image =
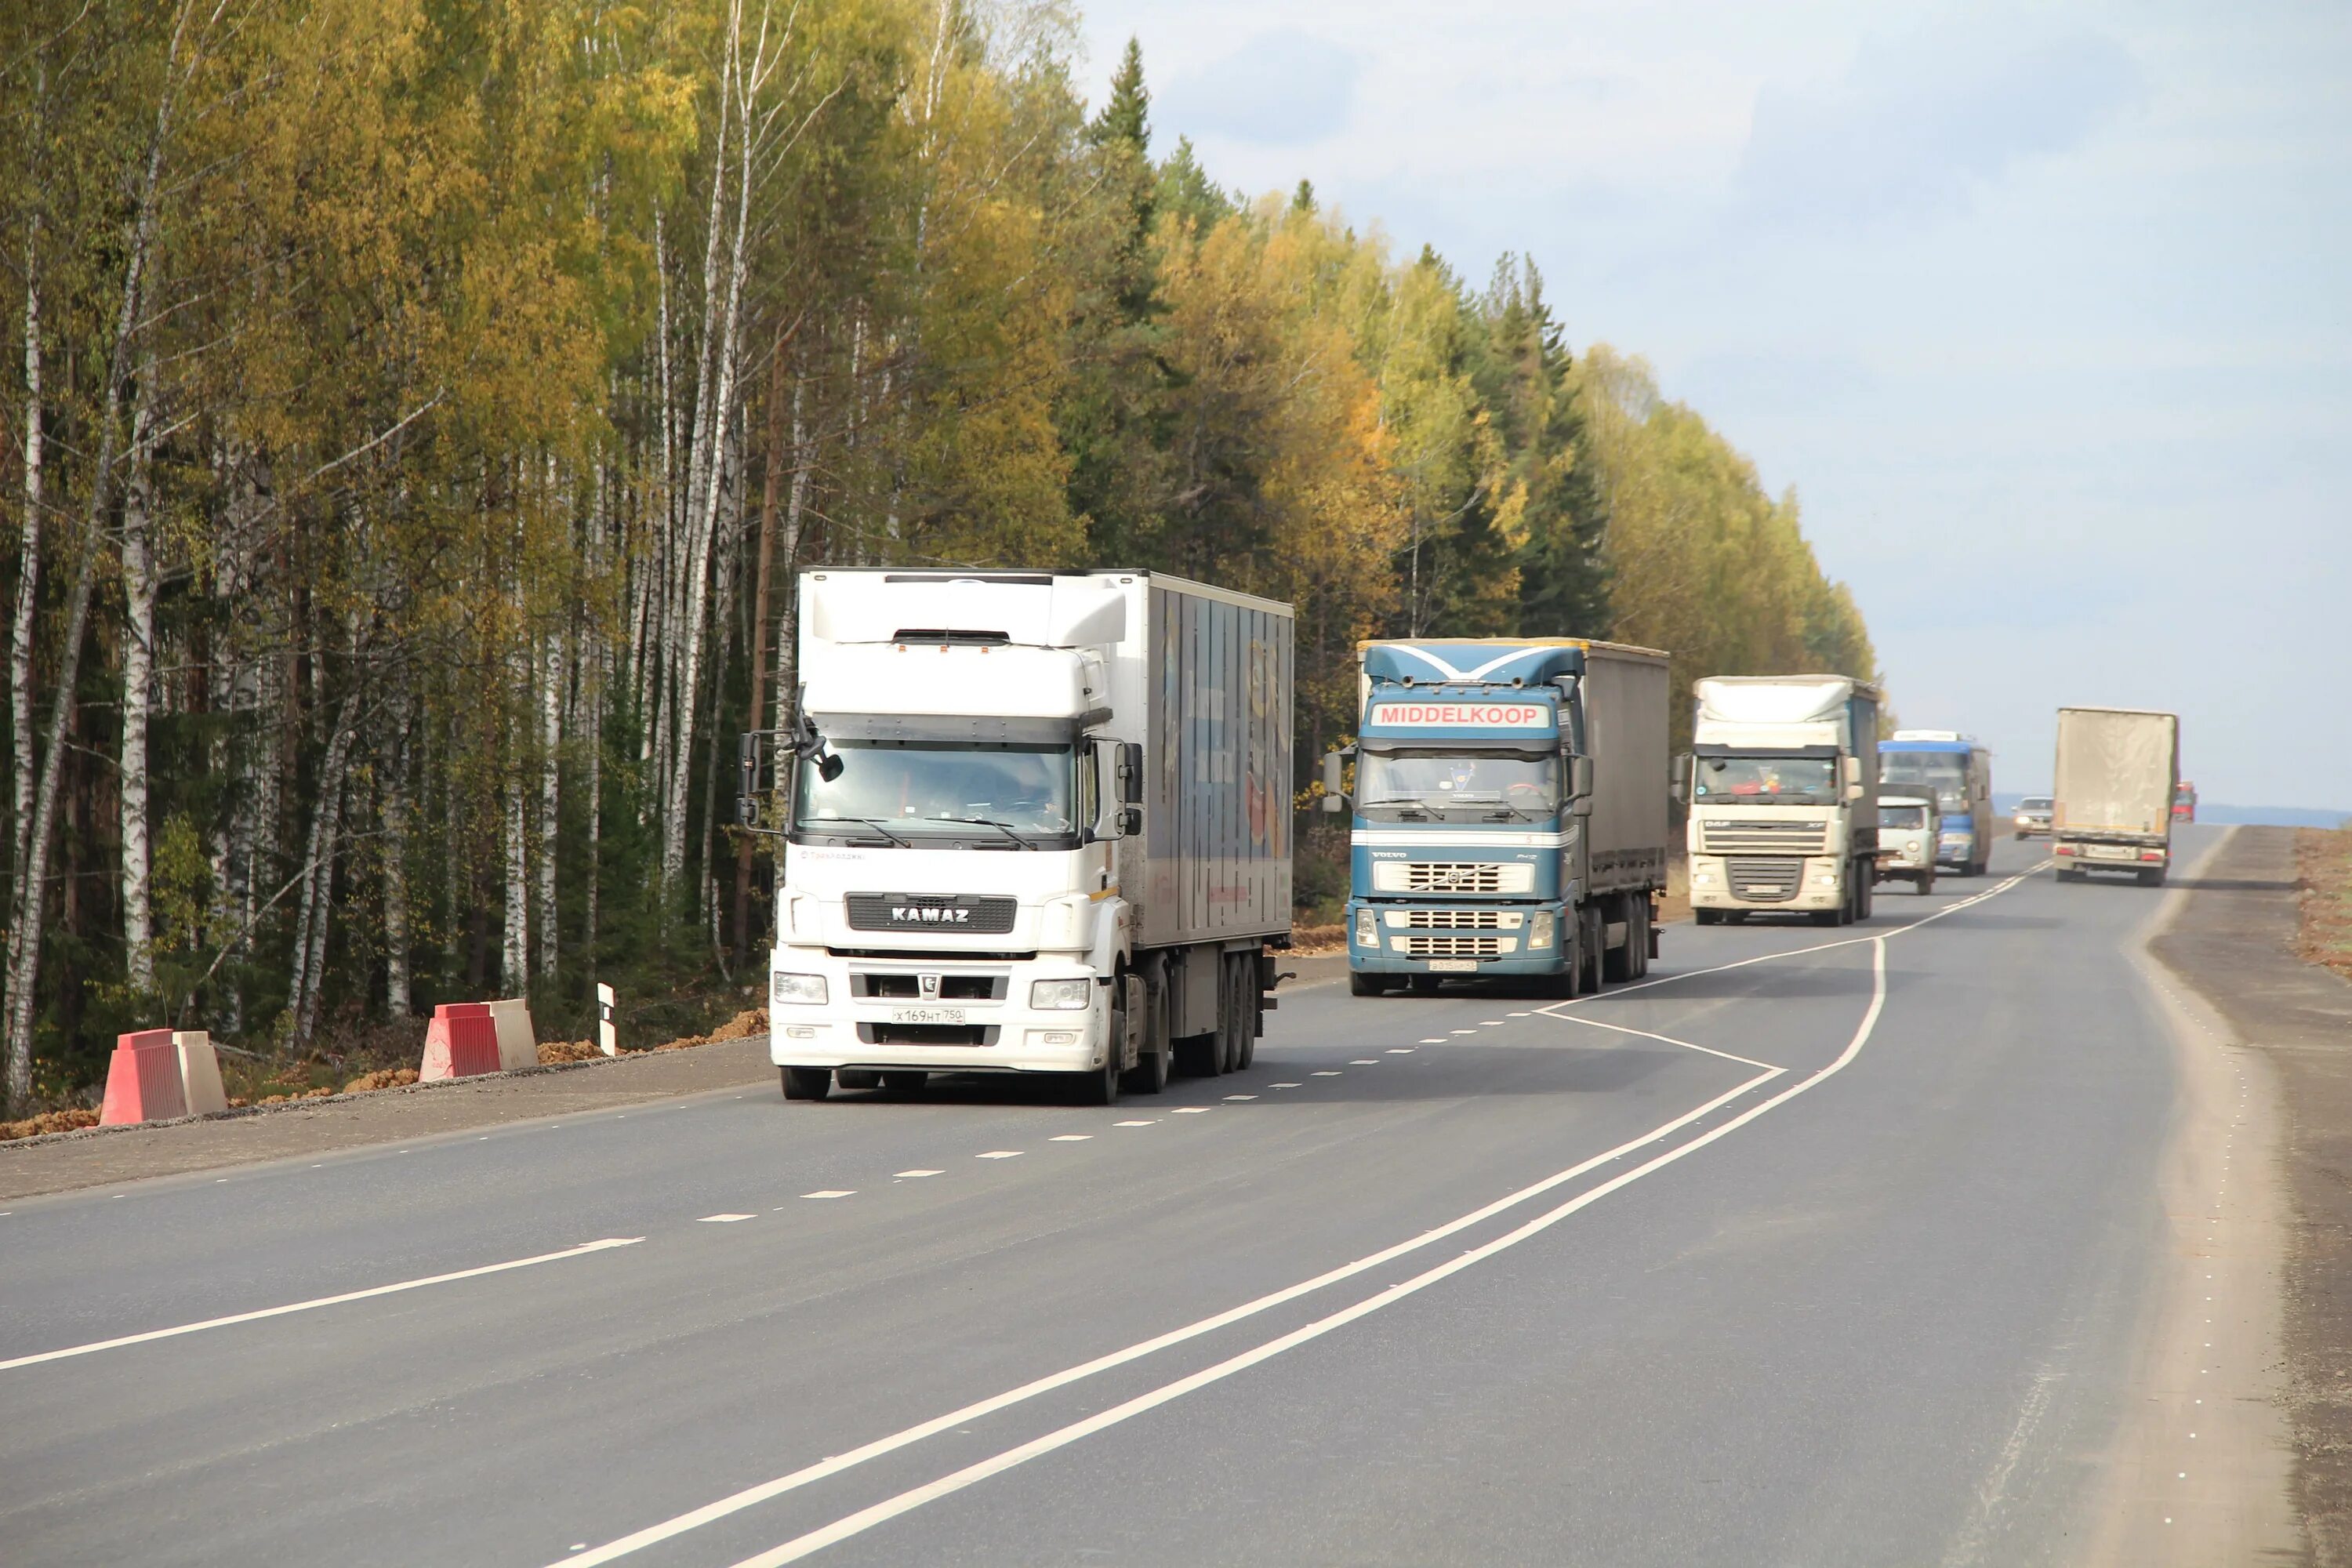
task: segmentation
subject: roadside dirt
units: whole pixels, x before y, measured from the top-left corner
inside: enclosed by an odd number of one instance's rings
[[[2283,1127],[2281,1172],[2285,1199],[2283,1304],[2284,1401],[2295,1450],[2294,1491],[2313,1560],[2324,1568],[2352,1568],[2352,983],[2297,957],[2302,943],[2295,835],[2290,828],[2242,827],[2182,885],[2191,891],[2171,928],[2149,942],[2150,952],[2213,1009],[2223,1049],[2254,1057],[2275,1077]]]

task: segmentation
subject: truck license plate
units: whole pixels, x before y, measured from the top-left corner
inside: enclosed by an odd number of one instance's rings
[[[966,1010],[961,1008],[925,1007],[901,1007],[892,1009],[891,1020],[894,1024],[909,1025],[962,1025],[966,1023]]]
[[[2114,859],[2134,858],[2137,854],[2132,847],[2125,846],[2095,844],[2088,847],[2090,855],[2094,858]]]
[[[1475,973],[1478,967],[1477,961],[1469,959],[1433,959],[1428,961],[1430,971],[1440,973]]]

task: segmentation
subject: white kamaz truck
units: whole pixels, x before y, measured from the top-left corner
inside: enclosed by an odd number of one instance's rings
[[[1802,911],[1822,925],[1847,924],[1870,915],[1879,829],[1876,732],[1880,693],[1866,683],[1834,675],[1706,678],[1697,681],[1693,752],[1681,769],[1688,804],[1687,844],[1691,899],[1697,924],[1739,921],[1757,911]]]
[[[965,573],[822,569],[801,575],[798,721],[784,740],[775,811],[761,813],[761,738],[747,737],[743,811],[779,818],[785,840],[770,984],[772,1051],[787,1099],[822,1100],[833,1087],[910,1091],[932,1071],[1071,1074],[1095,1102],[1163,1087],[1173,1064],[1207,1075],[1247,1066],[1272,996],[1275,948],[1290,942],[1293,615],[1287,605],[1142,572]]]

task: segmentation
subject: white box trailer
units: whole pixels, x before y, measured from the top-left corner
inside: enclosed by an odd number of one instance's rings
[[[821,1098],[830,1087],[912,1089],[929,1071],[1075,1072],[1099,1096],[1161,1087],[1174,1059],[1206,1074],[1247,1065],[1274,984],[1267,945],[1287,946],[1290,926],[1294,616],[1288,605],[1146,572],[927,572],[826,569],[800,578],[800,727],[782,816],[787,842],[771,985],[772,1053],[790,1098]]]
[[[2179,783],[2179,721],[2173,713],[2154,710],[2069,707],[2060,709],[2052,807],[2053,851],[2062,880],[2079,880],[2091,869],[2133,872],[2144,884],[2161,885],[2169,868],[2172,806]]]

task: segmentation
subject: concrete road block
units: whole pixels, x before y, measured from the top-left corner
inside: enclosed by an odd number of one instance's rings
[[[495,1000],[488,1005],[495,1027],[499,1061],[503,1071],[539,1065],[535,1034],[526,1001],[520,999]]]
[[[501,1071],[499,1042],[488,1003],[439,1004],[430,1022],[419,1074],[420,1082]]]
[[[227,1107],[215,1051],[205,1031],[182,1031],[172,1036],[179,1068],[186,1114],[201,1115],[225,1111]]]
[[[172,1030],[159,1029],[121,1035],[111,1058],[100,1124],[122,1125],[188,1115],[180,1062]]]

